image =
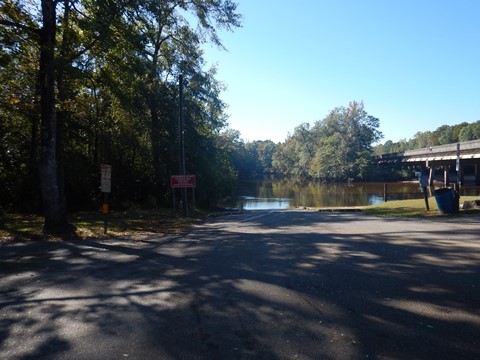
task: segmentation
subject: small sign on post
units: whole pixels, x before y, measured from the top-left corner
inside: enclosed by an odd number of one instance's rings
[[[101,191],[104,193],[110,193],[111,191],[111,165],[102,164],[101,167]]]
[[[426,210],[429,211],[428,192],[427,188],[429,180],[428,176],[423,174],[419,173],[419,181],[420,187],[424,196],[425,206],[426,206]]]
[[[170,179],[170,183],[171,187],[173,190],[173,207],[174,215],[176,214],[175,203],[175,189],[180,188],[180,189],[191,188],[192,192],[193,208],[195,208],[195,195],[196,179],[196,175],[171,175]],[[185,207],[187,205],[185,204],[181,204]]]
[[[194,175],[172,175],[170,180],[171,182],[171,188],[195,188],[196,186],[196,176]]]
[[[101,164],[101,190],[104,196],[102,207],[102,211],[104,215],[104,234],[108,233],[107,232],[107,217],[109,210],[108,195],[111,191],[111,165]]]

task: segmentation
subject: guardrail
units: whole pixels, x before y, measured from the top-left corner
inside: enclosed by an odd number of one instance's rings
[[[432,154],[449,153],[456,153],[457,149],[457,143],[452,144],[442,145],[411,150],[407,150],[403,152],[391,153],[383,154],[375,156],[375,160],[386,160],[390,159],[411,157],[420,156],[427,156]],[[479,140],[475,140],[463,142],[458,143],[460,146],[460,152],[476,151],[480,151],[480,138]]]

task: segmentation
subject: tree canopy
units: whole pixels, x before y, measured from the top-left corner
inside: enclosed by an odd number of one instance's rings
[[[4,0],[0,6],[0,120],[3,152],[0,156],[0,174],[2,203],[44,212],[47,230],[58,230],[67,225],[66,202],[67,197],[71,207],[91,206],[97,202],[100,163],[107,163],[113,166],[113,202],[144,201],[152,196],[157,203],[166,203],[169,197],[168,176],[178,171],[178,77],[182,73],[186,80],[185,124],[188,170],[197,173],[199,183],[211,186],[219,180],[211,172],[221,173],[225,177],[235,177],[235,171],[226,161],[221,139],[227,126],[224,104],[219,97],[222,86],[215,78],[215,69],[206,69],[200,46],[207,41],[222,47],[218,29],[232,30],[240,25],[241,17],[236,11],[237,4],[229,0],[127,0],[121,1],[99,0],[23,0]],[[208,197],[220,195],[200,191],[199,197],[206,201]]]
[[[273,156],[273,166],[276,171],[284,175],[306,177],[323,181],[344,181],[365,179],[367,175],[373,144],[383,137],[378,129],[380,120],[367,113],[362,102],[351,102],[348,106],[335,108],[325,119],[316,122],[312,128],[307,124],[302,124],[296,127],[294,132],[278,149]]]
[[[443,125],[432,131],[418,132],[410,139],[405,139],[395,142],[389,140],[382,144],[375,146],[374,150],[377,155],[388,153],[393,153],[440,145],[475,140],[480,139],[480,120],[472,123],[463,122],[455,125]]]

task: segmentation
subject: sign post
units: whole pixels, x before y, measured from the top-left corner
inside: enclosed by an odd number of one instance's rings
[[[172,175],[170,179],[171,188],[195,188],[196,186],[196,176],[194,175]]]
[[[108,233],[107,232],[107,225],[108,221],[107,217],[109,210],[108,195],[111,191],[111,165],[103,164],[101,166],[101,190],[104,195],[103,198],[102,211],[104,215],[104,234]]]
[[[424,196],[425,206],[426,206],[426,210],[429,211],[429,207],[428,194],[427,187],[429,180],[428,181],[428,176],[420,173],[419,178],[419,183]]]
[[[196,186],[196,175],[172,175],[170,178],[170,185],[173,190],[174,214],[175,212],[175,189],[179,188],[183,191],[186,191],[186,188],[192,188],[193,208],[195,208],[195,195],[194,190]],[[188,205],[185,202],[183,205],[185,207]],[[186,201],[186,195],[183,201],[187,202]]]

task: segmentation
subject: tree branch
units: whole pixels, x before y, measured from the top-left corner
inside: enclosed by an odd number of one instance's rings
[[[95,38],[91,43],[87,45],[81,50],[75,53],[67,59],[71,62],[80,57],[90,50],[92,49],[99,39],[97,38]]]
[[[27,31],[33,33],[37,35],[40,35],[41,30],[40,29],[29,26],[11,21],[3,19],[0,19],[0,25],[9,26],[9,27],[13,27]]]

